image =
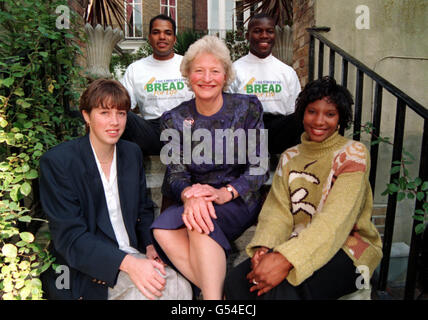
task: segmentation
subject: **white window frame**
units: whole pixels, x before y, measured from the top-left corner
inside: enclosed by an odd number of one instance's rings
[[[125,38],[128,39],[142,39],[143,37],[143,0],[124,0],[125,6],[124,5],[125,14],[125,18],[127,22],[128,20],[127,9],[129,5],[132,6],[133,10],[133,15],[135,18],[135,13],[138,9],[141,15],[141,36],[135,36],[135,33],[136,28],[135,23],[135,19],[134,19],[132,27],[133,28],[132,33],[134,36],[130,36],[129,28],[128,23],[125,23]]]
[[[174,20],[176,24],[176,28],[178,28],[177,20],[178,12],[177,14],[178,4],[178,0],[175,0],[175,5],[170,5],[170,0],[166,0],[167,4],[162,4],[162,0],[160,0],[160,13],[163,14],[164,14],[164,9],[167,8],[167,16],[169,16]],[[173,8],[175,9],[175,17],[171,17],[170,13],[170,9]]]

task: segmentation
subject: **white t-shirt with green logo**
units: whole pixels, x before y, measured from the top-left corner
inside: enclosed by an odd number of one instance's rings
[[[262,103],[264,112],[267,113],[287,115],[293,113],[295,109],[295,101],[301,90],[300,82],[294,69],[271,55],[263,59],[259,58],[251,53],[242,57],[233,63],[234,68],[236,72],[236,78],[230,86],[230,91],[234,93],[253,94],[257,96]]]
[[[141,113],[145,120],[149,120],[159,118],[164,112],[172,109],[184,101],[193,98],[193,94],[188,88],[180,71],[180,66],[183,56],[175,54],[173,58],[168,60],[157,60],[152,55],[141,59],[129,65],[121,81],[128,91],[131,98],[131,109],[138,105]]]

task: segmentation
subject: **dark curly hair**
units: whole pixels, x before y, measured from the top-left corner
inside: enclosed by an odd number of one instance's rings
[[[328,102],[335,105],[339,113],[339,123],[340,127],[346,129],[352,121],[352,114],[353,116],[352,106],[354,103],[352,96],[348,89],[336,83],[335,79],[329,76],[326,76],[308,83],[300,93],[296,101],[296,109],[295,111],[297,119],[302,127],[303,119],[306,107],[312,102],[326,98]]]

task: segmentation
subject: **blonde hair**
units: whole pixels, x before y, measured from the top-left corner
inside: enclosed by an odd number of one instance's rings
[[[217,58],[223,65],[226,75],[226,81],[223,90],[227,89],[230,84],[232,83],[235,78],[235,73],[232,65],[232,61],[230,57],[230,52],[226,45],[224,41],[215,36],[205,35],[205,36],[193,43],[188,49],[184,56],[180,66],[180,70],[182,74],[182,76],[186,78],[187,84],[190,88],[189,80],[189,76],[191,65],[194,59],[200,54],[211,54]]]

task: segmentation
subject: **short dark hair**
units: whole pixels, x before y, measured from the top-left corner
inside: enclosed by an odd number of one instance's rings
[[[170,17],[164,14],[160,14],[152,18],[151,19],[149,23],[149,33],[151,34],[153,26],[154,21],[160,19],[158,20],[163,20],[168,21],[171,23],[174,35],[175,37],[176,33],[176,22]]]
[[[275,20],[273,17],[265,13],[259,13],[251,17],[248,23],[248,31],[251,28],[253,23],[257,20],[265,19],[265,18],[270,20],[272,21],[274,25],[276,25]]]
[[[80,100],[80,104],[79,108],[80,112],[85,111],[89,114],[93,109],[99,107],[104,108],[108,108],[112,107],[116,108],[120,110],[124,110],[129,111],[130,109],[131,102],[129,94],[127,90],[119,81],[107,79],[97,79],[91,83],[81,96]]]
[[[346,130],[352,121],[352,114],[353,116],[352,106],[354,103],[352,96],[348,89],[336,83],[335,79],[329,76],[326,76],[308,83],[300,93],[296,101],[296,109],[295,113],[300,125],[302,125],[306,107],[311,103],[326,98],[328,102],[336,106],[339,113],[339,125]]]

